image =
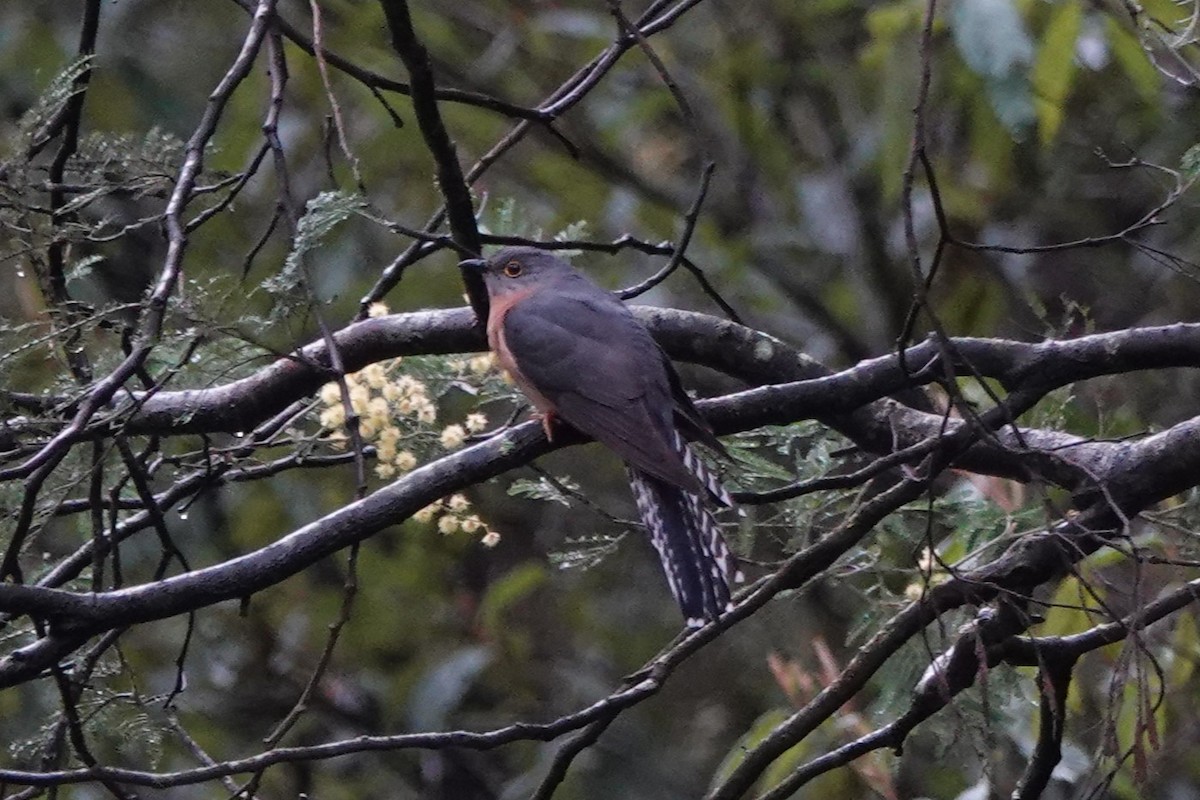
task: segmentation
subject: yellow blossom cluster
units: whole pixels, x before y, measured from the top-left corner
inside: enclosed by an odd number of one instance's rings
[[[417,466],[418,459],[412,451],[402,447],[407,432],[400,426],[407,422],[409,431],[418,426],[432,426],[437,420],[437,408],[425,381],[397,372],[403,359],[397,358],[386,362],[372,363],[358,372],[344,376],[350,408],[358,418],[359,432],[365,442],[375,444],[378,461],[375,470],[378,477],[388,479],[410,471]],[[338,382],[330,382],[321,388],[319,398],[324,406],[319,416],[320,424],[330,432],[329,439],[335,446],[345,447],[346,408]],[[452,450],[463,446],[470,435],[485,430],[489,422],[482,412],[472,412],[459,424],[451,424],[441,430],[438,440],[444,449]],[[481,376],[493,369],[491,354],[467,359],[454,359],[448,365],[455,374]]]
[[[496,366],[494,355],[490,352],[466,359],[459,358],[450,360],[448,365],[451,370],[461,375],[470,375],[476,377],[481,377],[495,370]]]
[[[374,363],[344,377],[348,405],[338,382],[326,383],[318,393],[323,407],[319,414],[320,425],[328,432],[327,440],[338,448],[347,444],[347,406],[358,422],[358,431],[364,442],[375,447],[376,462],[375,473],[381,479],[388,480],[413,470],[418,466],[418,456],[412,450],[423,451],[436,440],[444,450],[461,448],[471,435],[484,431],[489,424],[486,415],[480,412],[469,413],[462,422],[448,425],[437,432],[436,382],[433,388],[425,381],[400,371],[402,359],[396,358],[389,361]],[[493,546],[499,541],[499,535],[487,529],[478,516],[469,512],[471,506],[465,496],[457,494],[424,508],[413,517],[419,521],[432,521],[436,516],[438,529],[446,535],[459,530],[468,533],[482,532],[484,545]],[[496,371],[494,358],[490,353],[469,358],[452,359],[443,363],[448,380],[457,383],[475,383]],[[370,305],[369,317],[385,316],[389,311],[383,303]]]
[[[413,515],[413,519],[422,523],[436,522],[437,529],[445,536],[460,531],[471,535],[483,531],[482,542],[486,547],[494,547],[500,540],[500,535],[487,527],[477,515],[468,513],[471,507],[468,499],[463,494],[455,494],[420,509]]]
[[[350,408],[358,418],[358,428],[363,440],[376,446],[377,463],[375,471],[380,478],[387,479],[415,468],[418,462],[414,453],[401,446],[405,432],[396,424],[396,420],[406,418],[428,426],[436,421],[437,409],[424,382],[407,375],[392,376],[401,359],[397,358],[389,362],[371,364],[359,372],[345,376]],[[319,396],[324,407],[319,416],[320,424],[333,432],[332,437],[335,445],[345,445],[346,410],[339,385],[332,381],[321,388]]]

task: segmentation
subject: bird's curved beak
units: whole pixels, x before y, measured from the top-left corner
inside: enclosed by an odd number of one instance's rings
[[[472,259],[466,259],[459,262],[459,267],[465,269],[472,269],[483,270],[487,265],[487,260],[480,258],[476,258]]]

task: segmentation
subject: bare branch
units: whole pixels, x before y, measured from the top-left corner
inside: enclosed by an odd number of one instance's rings
[[[437,166],[437,183],[446,202],[446,212],[455,242],[468,254],[478,255],[481,248],[474,212],[474,204],[453,143],[446,129],[437,104],[434,78],[428,53],[415,32],[406,0],[380,0],[392,37],[393,45],[405,65],[411,80],[414,113],[426,144]],[[481,325],[486,321],[488,304],[482,277],[467,268],[461,271],[468,298]]]

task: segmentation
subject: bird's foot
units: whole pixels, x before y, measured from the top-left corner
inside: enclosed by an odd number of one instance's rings
[[[539,419],[543,428],[545,434],[548,441],[554,442],[553,428],[556,423],[557,418],[553,411],[534,413],[535,418]]]

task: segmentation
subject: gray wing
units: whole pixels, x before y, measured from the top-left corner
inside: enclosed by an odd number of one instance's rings
[[[696,491],[700,482],[687,468],[678,450],[673,418],[675,406],[669,364],[648,331],[634,318],[625,306],[604,290],[589,284],[543,290],[517,304],[504,317],[504,339],[523,377],[553,404],[556,414],[572,426],[611,448],[629,463],[673,485]]]

